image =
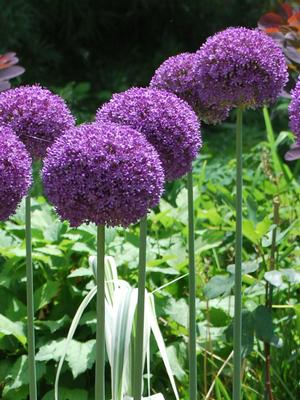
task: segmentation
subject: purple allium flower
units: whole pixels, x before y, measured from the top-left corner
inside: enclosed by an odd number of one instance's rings
[[[294,89],[291,93],[291,102],[289,106],[289,113],[290,127],[296,137],[296,142],[286,154],[285,157],[286,160],[289,161],[300,159],[300,80],[299,78]]]
[[[167,180],[172,180],[182,176],[192,169],[192,162],[196,157],[201,146],[200,125],[197,116],[186,102],[172,93],[155,89],[145,88],[133,88],[113,96],[112,100],[102,106],[97,112],[96,119],[98,122],[103,121],[112,122],[124,125],[128,125],[144,134],[146,138],[156,149],[160,156]]]
[[[15,211],[22,198],[26,195],[31,183],[31,159],[24,145],[17,137],[10,127],[0,127],[0,220],[7,220]]]
[[[300,79],[298,79],[298,80],[295,87],[291,92],[291,101],[289,107],[289,113],[290,127],[293,132],[296,136],[296,142],[299,146],[300,144]]]
[[[183,53],[172,57],[171,57],[164,61],[156,71],[150,83],[150,87],[168,91],[175,94],[189,103],[201,120],[209,124],[215,124],[224,120],[228,117],[230,108],[226,107],[221,107],[216,104],[208,105],[201,99],[201,92],[198,88],[198,81],[195,72],[195,67],[197,64],[198,56],[194,53]]]
[[[11,127],[24,144],[33,158],[37,159],[45,156],[47,147],[53,143],[55,139],[75,124],[75,120],[63,99],[38,85],[25,86],[5,91],[0,94],[0,126],[3,125]]]
[[[287,66],[282,50],[274,40],[261,31],[244,28],[229,28],[210,37],[197,53],[198,59],[198,65],[195,71],[203,101],[209,104],[218,104],[228,106],[258,107],[276,101],[288,79]]]
[[[53,204],[61,218],[69,220],[72,226],[77,226],[85,222],[93,222],[97,224],[105,224],[109,226],[126,226],[137,221],[146,214],[148,210],[158,204],[163,191],[164,175],[160,159],[154,147],[148,143],[142,134],[129,127],[110,123],[86,124],[73,128],[57,139],[47,152],[42,173],[46,195]]]

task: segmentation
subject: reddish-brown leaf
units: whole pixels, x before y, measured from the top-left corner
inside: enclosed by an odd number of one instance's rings
[[[266,28],[277,27],[281,25],[285,22],[283,18],[279,15],[275,13],[271,12],[266,14],[265,14],[259,19],[258,24],[260,26]]]

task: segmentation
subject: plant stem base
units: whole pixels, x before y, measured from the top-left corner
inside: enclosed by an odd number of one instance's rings
[[[196,341],[196,280],[195,257],[194,241],[195,237],[194,228],[194,215],[193,192],[193,173],[189,172],[187,177],[188,181],[188,241],[189,263],[189,400],[197,400],[197,364]]]
[[[32,251],[31,221],[31,197],[29,193],[25,200],[25,227],[26,249],[26,281],[27,303],[27,320],[28,342],[28,361],[29,383],[29,396],[30,400],[37,400],[36,370],[35,357],[35,343],[34,320],[34,306],[33,283]]]
[[[144,333],[145,303],[145,295],[146,273],[146,251],[147,229],[147,218],[145,215],[140,222],[140,237],[139,260],[138,288],[137,318],[136,333],[135,353],[134,364],[134,400],[142,400],[143,368],[143,359]]]
[[[236,251],[235,264],[235,292],[234,315],[233,349],[234,350],[233,365],[233,400],[241,400],[241,366],[242,336],[242,122],[243,110],[239,107],[237,111],[236,146],[236,160],[237,164],[236,169],[236,246],[235,253]]]
[[[97,318],[96,341],[96,358],[95,381],[95,400],[105,400],[105,226],[101,225],[97,227]]]

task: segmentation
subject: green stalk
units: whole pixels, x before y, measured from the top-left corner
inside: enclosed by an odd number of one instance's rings
[[[236,138],[236,159],[237,163],[236,170],[236,246],[235,269],[235,292],[234,315],[234,324],[233,347],[234,352],[233,361],[233,400],[241,400],[241,355],[242,333],[242,136],[243,112],[242,108],[237,108],[237,115]]]
[[[194,240],[195,236],[194,229],[194,215],[193,192],[193,173],[189,172],[187,176],[188,198],[188,241],[189,263],[189,400],[197,400],[197,365],[196,342],[196,278],[195,259]]]
[[[146,272],[146,250],[147,228],[147,216],[144,216],[140,222],[140,236],[139,259],[138,287],[137,319],[136,328],[135,346],[134,373],[134,400],[141,400],[142,398],[143,368],[143,358],[144,336],[144,328],[145,306],[145,294]]]
[[[34,307],[33,284],[32,252],[31,220],[31,196],[29,192],[25,200],[25,227],[26,249],[26,281],[27,303],[27,325],[28,347],[28,361],[29,383],[29,388],[30,400],[37,400],[36,372],[35,355],[35,344],[34,321]]]
[[[96,340],[96,357],[95,380],[95,400],[105,400],[105,226],[100,224],[97,228],[97,317]]]

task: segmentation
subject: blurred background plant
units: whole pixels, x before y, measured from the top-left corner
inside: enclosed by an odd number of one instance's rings
[[[23,74],[25,70],[23,67],[16,65],[19,61],[20,60],[16,57],[16,53],[12,52],[11,52],[1,55],[0,56],[0,92],[7,89],[11,87],[9,80],[13,78],[17,77]]]
[[[278,1],[244,0],[185,0],[181,1],[135,0],[112,2],[107,0],[49,1],[0,0],[1,53],[15,49],[27,71],[22,77],[22,83],[40,82],[61,94],[70,104],[79,121],[91,120],[99,104],[109,99],[113,92],[124,90],[133,85],[147,85],[155,69],[167,57],[183,51],[195,51],[208,35],[230,25],[257,26],[257,21],[269,11],[278,11]],[[288,128],[287,108],[289,100],[283,97],[269,112],[247,111],[245,116],[244,189],[244,321],[243,348],[247,358],[243,366],[243,386],[247,400],[264,399],[266,372],[270,372],[275,400],[296,399],[299,382],[300,307],[299,303],[300,233],[299,185],[300,161],[284,164],[283,156],[294,139]],[[204,149],[195,165],[196,244],[198,281],[197,293],[199,300],[197,310],[199,385],[200,399],[230,399],[232,366],[231,351],[233,306],[234,216],[234,158],[233,119],[218,127],[203,126]],[[41,186],[36,184],[33,208],[33,231],[37,349],[43,360],[38,362],[40,399],[52,400],[56,368],[61,350],[57,343],[66,337],[72,319],[79,305],[93,285],[93,278],[88,267],[88,256],[95,255],[95,227],[82,225],[77,231],[57,219],[52,209],[44,199]],[[186,222],[187,208],[184,182],[177,181],[168,185],[160,206],[149,218],[147,290],[154,293],[158,322],[163,335],[181,399],[188,400],[187,349],[187,313],[188,273],[186,248],[187,234]],[[25,324],[26,320],[24,219],[23,207],[9,222],[0,224],[0,394],[3,399],[26,400],[28,391]],[[61,400],[84,400],[93,398],[94,366],[93,342],[95,334],[95,305],[92,301],[80,323],[76,338],[61,372]],[[137,283],[138,227],[108,230],[106,241],[109,256],[113,256],[117,263],[119,276],[133,286]],[[156,345],[151,339],[150,354],[152,369],[151,388],[171,400],[174,396]],[[291,73],[297,76],[299,64],[291,59]],[[296,2],[289,2],[297,14]],[[109,388],[110,374],[107,370],[107,384]]]

